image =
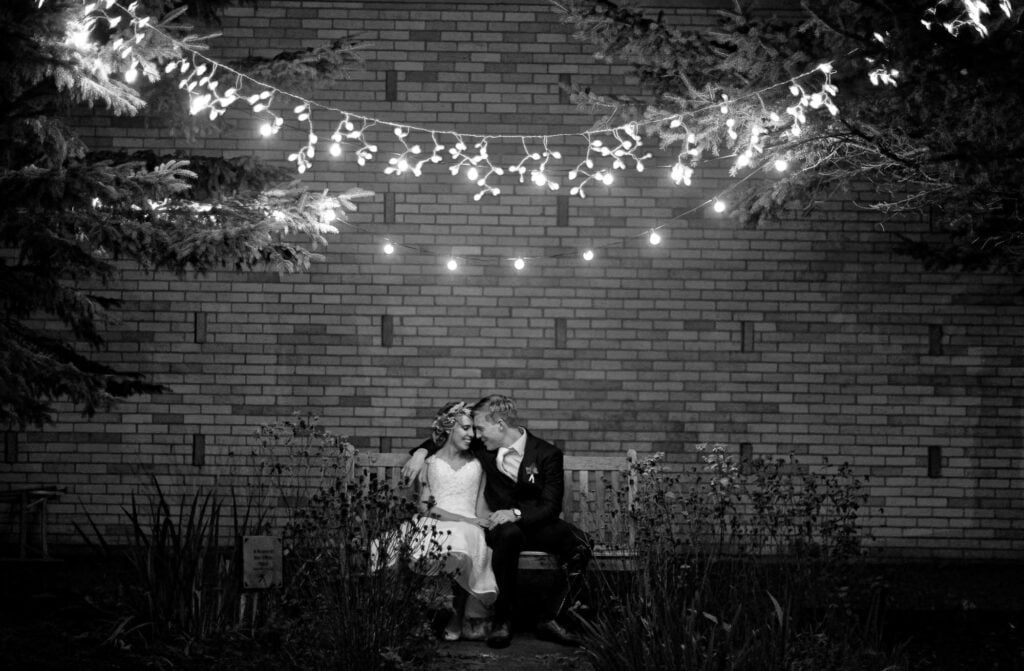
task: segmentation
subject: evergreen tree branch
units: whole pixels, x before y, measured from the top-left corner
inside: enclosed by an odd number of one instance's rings
[[[363,190],[344,194],[310,193],[300,184],[282,183],[287,170],[264,166],[250,158],[230,159],[215,156],[91,153],[66,118],[74,106],[105,106],[100,113],[136,115],[143,111],[149,87],[132,88],[119,78],[126,64],[120,51],[126,37],[132,41],[132,64],[145,76],[157,79],[165,62],[183,56],[183,49],[203,49],[207,38],[195,36],[179,21],[184,12],[168,9],[155,31],[118,33],[111,23],[95,26],[89,45],[69,41],[67,27],[79,19],[84,6],[76,0],[9,0],[0,7],[0,199],[6,206],[0,210],[0,421],[13,429],[52,422],[56,401],[67,401],[87,415],[110,407],[119,398],[165,390],[133,370],[120,370],[96,360],[120,303],[113,288],[123,266],[178,274],[203,273],[217,269],[303,271],[322,258],[318,251],[336,229],[322,220],[327,207],[343,219]],[[349,66],[357,45],[341,42],[281,57],[270,68],[279,75],[338,77],[337,69]]]
[[[1015,273],[1024,265],[1017,240],[1024,225],[1020,204],[1024,199],[1024,90],[1018,84],[1024,74],[1024,40],[1018,11],[1008,18],[997,10],[982,30],[946,30],[942,23],[960,19],[961,4],[918,0],[901,4],[879,0],[802,0],[803,15],[781,19],[751,12],[738,3],[736,12],[724,13],[717,30],[682,32],[606,1],[569,1],[564,3],[565,20],[573,25],[576,37],[596,46],[598,59],[630,63],[650,97],[632,99],[614,110],[624,118],[666,120],[676,113],[683,122],[676,129],[666,121],[646,125],[665,148],[695,138],[695,169],[703,158],[738,154],[756,126],[765,155],[758,160],[780,156],[801,173],[816,172],[817,179],[788,177],[747,186],[740,205],[729,210],[748,226],[765,223],[788,202],[809,203],[841,193],[861,208],[932,218],[948,247],[934,240],[913,247],[916,255],[927,252],[940,267],[981,269]],[[793,98],[779,83],[830,62],[832,83],[838,87],[835,114],[809,114],[801,124],[801,143],[788,142],[793,122],[768,122],[766,108],[783,115]],[[728,134],[715,112],[701,112],[724,97],[733,126]],[[618,94],[586,91],[579,102],[622,100]]]

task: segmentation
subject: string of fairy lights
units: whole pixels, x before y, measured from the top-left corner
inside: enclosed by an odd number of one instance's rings
[[[585,200],[588,189],[612,186],[617,174],[631,169],[642,174],[653,154],[646,149],[641,131],[660,124],[685,137],[668,176],[675,185],[690,186],[706,151],[688,122],[718,107],[716,117],[737,151],[730,156],[734,162],[731,173],[744,175],[715,196],[672,218],[673,224],[708,206],[718,214],[727,210],[726,196],[742,183],[770,169],[784,173],[789,167],[785,157],[766,154],[765,139],[774,133],[793,140],[800,136],[810,114],[822,111],[837,115],[832,65],[826,62],[807,72],[731,101],[726,95],[707,108],[626,123],[616,127],[550,134],[494,134],[435,128],[394,121],[341,109],[265,83],[203,54],[187,42],[176,38],[148,17],[140,16],[137,1],[125,6],[114,0],[84,2],[80,18],[68,25],[67,42],[85,52],[92,48],[88,38],[97,22],[104,20],[111,31],[120,30],[110,46],[121,57],[121,76],[129,85],[142,77],[152,81],[171,76],[179,78],[179,87],[189,98],[189,112],[216,120],[232,106],[245,106],[256,119],[255,133],[271,142],[286,128],[301,128],[304,138],[286,156],[301,176],[326,154],[331,161],[344,158],[346,145],[355,147],[350,153],[360,168],[377,164],[380,148],[367,133],[373,129],[391,131],[396,149],[384,164],[383,174],[419,178],[428,166],[445,165],[453,177],[461,176],[477,187],[473,200],[501,196],[500,179],[507,176],[546,192],[556,192],[566,186],[571,195]],[[763,100],[764,93],[787,86],[793,102],[778,112],[764,109],[766,123],[750,125],[742,138],[730,110],[745,98]],[[598,251],[645,236],[650,245],[659,245],[669,222],[638,233],[568,253],[500,258],[521,272],[530,261],[578,255],[586,263],[595,259]],[[159,66],[134,52],[151,35],[176,46],[178,55]],[[502,167],[489,151],[496,143],[520,145],[523,154],[516,163]],[[441,257],[434,251],[385,236],[381,250],[390,256],[400,248]],[[584,156],[566,171],[560,146],[574,142],[583,142]],[[444,261],[451,272],[467,261],[486,262],[485,258],[450,256]],[[328,198],[321,222],[332,226],[339,220]],[[358,226],[344,222],[349,228],[373,234]]]

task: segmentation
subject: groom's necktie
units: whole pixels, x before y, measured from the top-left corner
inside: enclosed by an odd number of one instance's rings
[[[498,469],[513,480],[517,480],[518,474],[518,470],[521,458],[517,452],[509,447],[503,447],[498,449],[497,459]]]

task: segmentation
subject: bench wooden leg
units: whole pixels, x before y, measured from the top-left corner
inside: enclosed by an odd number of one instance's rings
[[[40,543],[42,557],[44,560],[49,559],[48,550],[48,500],[44,498],[40,501],[40,505],[38,513],[39,517]]]

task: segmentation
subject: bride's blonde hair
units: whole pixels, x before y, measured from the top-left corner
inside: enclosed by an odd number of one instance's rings
[[[459,417],[463,415],[469,415],[469,409],[466,403],[461,401],[451,401],[443,406],[438,412],[432,423],[432,439],[435,446],[439,447],[444,445],[452,431]]]

